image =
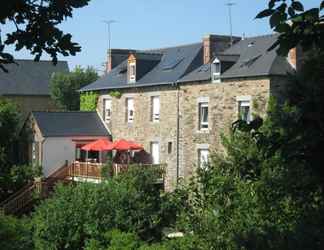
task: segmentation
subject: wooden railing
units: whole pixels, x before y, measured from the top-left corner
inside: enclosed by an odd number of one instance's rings
[[[82,162],[76,162],[69,166],[68,171],[68,176],[73,178],[74,177],[86,178],[101,179],[101,174],[102,164],[98,163]]]
[[[102,177],[102,170],[103,164],[98,163],[82,162],[77,162],[77,161],[70,165],[68,171],[68,176],[73,179],[74,177],[78,178],[82,178],[101,179]],[[115,164],[114,162],[113,167],[113,175],[117,175],[124,172],[133,167],[148,168],[157,168],[161,174],[160,173],[159,179],[164,180],[164,175],[166,168],[166,164]]]
[[[33,183],[27,185],[17,192],[1,203],[0,204],[0,212],[7,214],[13,214],[13,215],[17,214],[23,210],[27,207],[32,205],[35,200],[36,196],[39,198],[46,198],[53,189],[53,188],[59,181],[63,181],[66,179],[68,172],[68,167],[66,163],[65,165],[57,170],[48,177],[44,181],[40,180]]]

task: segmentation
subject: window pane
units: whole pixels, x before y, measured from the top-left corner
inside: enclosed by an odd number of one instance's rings
[[[111,99],[104,99],[104,120],[106,121],[110,121],[111,115]]]
[[[199,129],[208,129],[208,103],[200,103],[199,106]]]
[[[250,102],[248,101],[240,101],[239,104],[239,119],[243,120],[247,122],[250,122],[251,121],[250,106]]]
[[[199,160],[198,165],[199,163],[199,167],[203,168],[207,167],[209,160],[209,150],[207,149],[200,149],[198,152],[199,156],[198,154],[199,159],[197,160]]]
[[[134,99],[132,98],[128,98],[126,99],[127,111],[127,122],[133,122],[134,118]]]
[[[159,158],[160,154],[159,156],[159,143],[157,142],[151,142],[151,147],[152,163],[155,164],[159,164],[160,159]]]
[[[154,121],[159,121],[160,109],[160,98],[158,96],[154,96],[153,98],[152,96],[151,103],[152,106],[151,113],[152,111],[151,116],[151,120]]]

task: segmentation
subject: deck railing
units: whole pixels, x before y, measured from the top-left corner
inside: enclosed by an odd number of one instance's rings
[[[81,162],[76,161],[71,165],[70,166],[68,170],[68,176],[71,178],[82,178],[101,179],[102,177],[102,172],[103,164],[99,163]],[[113,166],[112,173],[108,173],[110,174],[117,175],[124,172],[133,167],[148,168],[155,168],[159,170],[160,174],[159,179],[164,180],[164,175],[166,168],[166,164],[119,164],[113,163]]]

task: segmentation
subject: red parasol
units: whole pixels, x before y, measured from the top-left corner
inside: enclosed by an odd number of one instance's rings
[[[139,144],[132,141],[128,141],[123,139],[122,139],[115,141],[113,144],[113,149],[119,151],[136,150],[142,150],[143,148],[143,146]]]
[[[81,149],[87,151],[111,151],[113,148],[113,143],[107,139],[99,139],[99,140],[92,142],[82,147]]]

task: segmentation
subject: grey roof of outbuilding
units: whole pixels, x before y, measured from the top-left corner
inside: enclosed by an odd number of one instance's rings
[[[32,60],[21,60],[17,59],[16,62],[18,64],[11,64],[5,65],[9,72],[10,73],[6,73],[0,70],[0,95],[50,95],[50,89],[49,87],[50,83],[50,79],[53,73],[58,72],[69,72],[67,61],[59,61],[55,67],[51,61],[42,61],[36,62]]]
[[[127,83],[127,73],[121,74],[121,73],[127,66],[127,60],[126,60],[116,67],[110,72],[95,82],[82,88],[80,91],[102,90],[107,89],[125,88],[136,87],[160,85],[166,84],[170,84],[175,82],[183,76],[189,70],[195,69],[201,65],[201,60],[195,60],[202,51],[202,43],[191,44],[182,46],[153,50],[139,51],[141,52],[150,53],[154,53],[163,54],[160,62],[151,70],[145,74],[142,78],[137,80],[136,83]],[[181,59],[181,60],[173,69],[169,70],[164,70],[163,68],[166,63]]]
[[[109,132],[96,112],[70,111],[72,112],[32,112],[32,116],[33,116],[41,132],[44,137],[57,137],[80,136],[108,136]]]

